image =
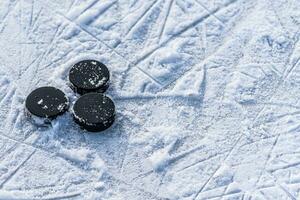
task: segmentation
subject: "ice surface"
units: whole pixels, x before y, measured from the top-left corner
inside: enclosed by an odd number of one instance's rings
[[[138,200],[169,199],[180,200],[287,199],[300,199],[300,63],[300,10],[300,1],[294,0],[146,0],[43,0],[2,0],[0,6],[0,199],[103,199],[110,200],[123,199]],[[74,123],[70,112],[66,113],[45,126],[39,125],[44,120],[28,118],[24,105],[25,97],[35,88],[48,85],[63,90],[70,100],[71,107],[79,96],[72,91],[68,82],[68,72],[73,64],[84,59],[95,59],[105,64],[111,71],[111,83],[107,93],[115,101],[117,113],[115,125],[102,133],[92,134],[82,130]]]

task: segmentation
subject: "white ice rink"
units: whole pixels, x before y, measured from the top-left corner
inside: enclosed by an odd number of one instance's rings
[[[300,42],[300,0],[0,0],[0,200],[59,200],[63,199],[88,200],[283,200],[300,200]],[[68,73],[73,64],[84,59],[96,59],[107,65],[111,73],[111,83],[107,93],[115,102],[117,111],[116,123],[111,128],[101,133],[91,133],[81,130],[73,121],[70,112],[53,121],[50,127],[39,127],[26,115],[24,101],[30,92],[40,86],[54,86],[65,92],[73,104],[78,97],[69,87]]]

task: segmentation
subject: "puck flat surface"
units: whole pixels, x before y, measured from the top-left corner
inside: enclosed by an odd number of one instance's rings
[[[69,73],[69,79],[75,92],[80,93],[78,94],[83,94],[91,92],[101,92],[101,93],[106,91],[109,85],[109,79],[110,77],[108,68],[102,63],[98,61],[94,60],[84,60],[75,64],[71,69]]]
[[[115,106],[113,101],[108,97],[100,93],[89,93],[80,97],[75,103],[73,109],[73,114],[75,122],[81,126],[84,130],[95,132],[102,131],[108,128],[113,124],[115,117]]]
[[[62,115],[67,110],[69,105],[69,101],[65,94],[60,90],[56,88],[52,87],[42,87],[37,89],[36,89],[30,93],[26,99],[25,105],[27,109],[31,114],[39,117],[53,119],[57,117],[58,115]]]

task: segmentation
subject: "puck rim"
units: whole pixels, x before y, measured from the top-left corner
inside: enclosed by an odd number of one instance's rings
[[[69,109],[70,105],[70,101],[66,94],[61,90],[55,87],[51,86],[41,86],[43,87],[34,88],[36,89],[32,90],[26,98],[25,101],[25,111],[31,116],[37,117],[45,120],[48,119],[52,120],[61,115],[62,115]],[[52,92],[54,91],[61,96],[57,97],[61,99],[59,100],[63,100],[65,101],[60,103],[63,107],[59,109],[58,107],[56,110],[56,112],[45,114],[47,113],[42,113],[43,110],[39,110],[41,111],[41,113],[37,113],[35,107],[34,109],[30,106],[36,106],[38,105],[33,105],[34,103],[29,101],[38,96],[36,96],[33,95],[36,95],[36,92],[40,92],[40,90],[44,90],[45,89],[52,90]],[[45,98],[43,97],[37,97],[40,98]]]
[[[116,112],[116,107],[113,100],[108,96],[104,94],[95,92],[91,92],[83,95],[77,99],[72,108],[72,113],[74,121],[78,124],[81,128],[90,132],[100,132],[110,128],[113,124],[115,120]],[[98,121],[92,121],[92,122],[87,119],[82,119],[80,111],[76,108],[82,104],[83,102],[81,101],[85,101],[85,98],[90,97],[88,98],[89,100],[91,96],[95,95],[99,97],[104,98],[108,101],[108,105],[113,106],[107,111],[111,113],[108,114],[105,119],[98,119]],[[98,110],[96,113],[98,113],[103,112]],[[103,106],[103,104],[100,105]]]
[[[72,65],[71,69],[69,71],[68,77],[70,84],[71,82],[71,87],[75,92],[80,94],[83,95],[87,93],[95,92],[102,93],[106,91],[108,89],[110,80],[110,72],[107,66],[103,63],[97,60],[93,59],[84,59],[79,61]],[[87,86],[83,85],[83,84],[78,82],[78,77],[82,77],[82,76],[76,67],[79,68],[81,67],[80,64],[86,62],[96,62],[96,66],[100,67],[102,72],[100,72],[102,76],[102,79],[98,80],[97,79],[98,84],[93,85],[90,81],[91,84]],[[102,80],[102,84],[100,83]]]

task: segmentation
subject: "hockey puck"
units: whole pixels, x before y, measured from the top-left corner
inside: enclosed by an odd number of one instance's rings
[[[67,110],[69,105],[69,101],[65,94],[60,90],[56,88],[52,87],[42,87],[37,89],[36,89],[30,93],[26,99],[25,105],[27,110],[33,115],[43,118],[52,119],[56,118],[58,116],[63,114]]]
[[[115,117],[115,106],[113,101],[108,97],[100,93],[89,93],[80,97],[75,103],[73,109],[73,114],[75,122],[81,126],[84,129],[88,131],[95,132],[102,131],[108,128],[113,124]]]
[[[84,60],[75,64],[71,69],[69,73],[69,79],[72,85],[73,90],[78,93],[81,94],[85,94],[91,92],[98,92],[102,93],[106,91],[109,85],[109,79],[110,77],[108,68],[102,63],[98,61],[94,60]]]

